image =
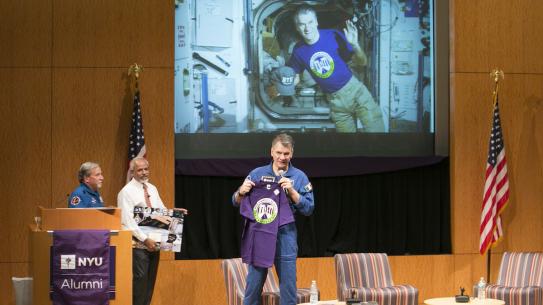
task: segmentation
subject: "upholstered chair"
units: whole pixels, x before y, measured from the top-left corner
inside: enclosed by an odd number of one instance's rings
[[[525,252],[504,252],[502,259],[499,274],[496,284],[488,284],[485,289],[487,298],[499,299],[504,301],[506,305],[543,305],[543,253]],[[477,296],[478,290],[475,284],[473,296]]]
[[[337,297],[339,301],[344,301],[349,298],[354,298],[365,302],[374,301],[381,305],[418,305],[418,289],[410,285],[395,285],[393,282],[387,256],[385,253],[353,253],[349,254],[335,254],[335,264],[337,287]]]

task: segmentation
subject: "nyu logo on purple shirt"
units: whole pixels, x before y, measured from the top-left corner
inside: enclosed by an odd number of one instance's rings
[[[279,209],[277,203],[273,199],[269,198],[263,198],[258,200],[253,209],[253,214],[256,222],[263,224],[267,224],[273,222],[278,214]],[[276,189],[277,193],[280,192]]]
[[[319,30],[319,39],[316,43],[309,45],[302,41],[297,43],[287,64],[297,73],[301,73],[305,70],[308,70],[315,81],[317,82],[324,93],[332,93],[341,89],[352,77],[352,73],[348,65],[348,62],[352,56],[353,52],[352,46],[348,43],[344,35],[341,31],[330,29]]]
[[[328,78],[334,71],[334,60],[328,53],[320,51],[322,52],[317,52],[311,56],[309,63],[311,70],[316,77],[323,78]]]

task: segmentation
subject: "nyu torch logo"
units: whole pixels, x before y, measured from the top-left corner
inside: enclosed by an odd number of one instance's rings
[[[76,269],[76,267],[82,267],[101,266],[103,263],[103,257],[78,257],[74,254],[70,254],[68,255],[60,255],[61,262],[60,269],[64,270],[66,269],[70,270]]]

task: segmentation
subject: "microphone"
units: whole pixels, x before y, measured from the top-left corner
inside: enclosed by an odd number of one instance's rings
[[[283,179],[284,177],[284,170],[279,170],[278,173]],[[288,189],[284,188],[282,189],[284,190],[286,195],[289,195]]]

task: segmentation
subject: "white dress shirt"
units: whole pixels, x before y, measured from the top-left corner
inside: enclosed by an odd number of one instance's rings
[[[118,194],[117,202],[118,206],[121,210],[122,215],[121,220],[123,229],[132,231],[133,236],[137,239],[143,242],[148,237],[139,227],[135,221],[133,211],[135,207],[147,207],[147,206],[144,194],[143,184],[132,178],[121,190]],[[166,208],[159,195],[156,187],[150,183],[146,182],[147,190],[152,208],[159,208],[166,209]]]

